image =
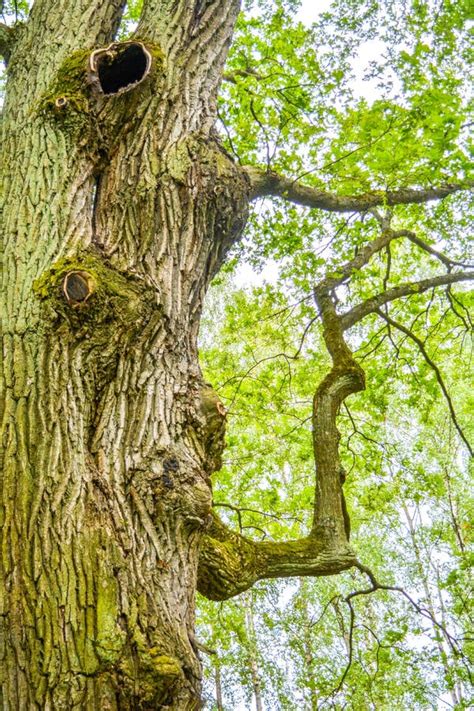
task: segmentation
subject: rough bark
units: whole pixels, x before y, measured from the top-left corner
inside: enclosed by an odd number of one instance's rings
[[[5,60],[3,61],[8,62],[14,40],[15,30],[8,26],[3,23],[0,23],[0,56]]]
[[[227,529],[213,514],[210,475],[220,467],[226,414],[213,390],[201,379],[196,342],[204,294],[231,245],[241,236],[256,176],[236,166],[215,138],[216,95],[240,2],[146,0],[137,33],[124,44],[114,42],[124,0],[36,0],[28,21],[13,33],[0,25],[0,49],[9,56],[7,88],[1,123],[2,363],[0,370],[1,536],[0,605],[0,705],[6,709],[82,709],[115,711],[166,708],[182,711],[199,708],[201,667],[194,635],[194,595],[197,587],[211,599],[224,599],[245,590],[260,578],[334,574],[357,563],[348,541],[347,513],[342,493],[336,418],[342,399],[363,387],[363,375],[342,338],[342,324],[331,303],[329,282],[315,290],[334,367],[316,391],[314,406],[314,445],[318,481],[311,535],[298,541],[254,543]]]
[[[281,542],[273,541],[256,542],[248,539],[229,529],[213,514],[213,523],[202,538],[198,574],[198,590],[210,600],[224,600],[241,593],[253,586],[256,581],[263,579],[298,576],[322,576],[336,574],[355,565],[357,561],[354,552],[349,546],[344,532],[339,540],[331,534],[331,528],[325,538],[311,535],[305,538]],[[340,505],[339,498],[333,514],[336,518]],[[339,530],[344,531],[343,519]],[[327,501],[328,507],[332,503]]]
[[[112,42],[124,2],[37,2],[10,57],[7,93],[2,122],[2,247],[3,251],[1,409],[2,464],[1,677],[3,709],[191,709],[200,706],[200,663],[193,639],[194,603],[200,536],[211,510],[210,474],[218,465],[222,439],[222,414],[201,379],[196,341],[203,296],[230,243],[239,235],[246,218],[248,185],[210,133],[217,81],[239,5],[230,1],[203,26],[195,22],[190,49],[185,22],[172,47],[158,47],[153,31],[140,38],[153,60],[147,78],[107,98],[91,75],[90,54]],[[207,32],[221,45],[212,63]]]

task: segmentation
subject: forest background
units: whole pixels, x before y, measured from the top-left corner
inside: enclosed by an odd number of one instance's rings
[[[460,709],[472,707],[472,609],[471,590],[472,488],[469,476],[469,442],[472,438],[472,323],[469,311],[473,296],[464,286],[446,286],[390,303],[351,331],[350,342],[367,375],[367,391],[352,396],[340,413],[341,451],[346,478],[344,491],[351,522],[351,542],[379,582],[398,589],[367,593],[363,573],[353,570],[332,578],[262,581],[235,599],[220,603],[199,599],[198,632],[204,651],[207,702],[210,709]],[[238,24],[220,94],[219,129],[225,149],[242,164],[258,164],[341,194],[463,182],[468,179],[469,91],[468,87],[470,1],[388,2],[337,0],[312,12],[295,0],[247,2]],[[358,246],[385,225],[413,232],[416,239],[390,243],[371,263],[334,291],[338,304],[346,310],[384,289],[433,274],[440,262],[449,270],[468,263],[470,217],[464,191],[437,202],[338,215],[271,199],[256,202],[244,240],[212,286],[200,339],[202,367],[227,408],[228,434],[223,467],[214,481],[214,501],[222,519],[255,541],[305,536],[314,493],[314,467],[311,437],[312,397],[328,366],[312,285],[357,255]],[[3,3],[4,20],[27,13],[27,2]],[[139,3],[129,2],[122,29],[124,38],[139,14]]]

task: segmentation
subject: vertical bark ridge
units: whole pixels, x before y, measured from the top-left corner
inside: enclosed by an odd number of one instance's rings
[[[11,79],[5,102],[7,112],[14,111],[17,123],[21,118],[26,119],[34,101],[38,99],[45,90],[63,62],[76,51],[110,43],[114,37],[119,25],[125,4],[125,0],[101,0],[100,4],[92,0],[62,0],[55,2],[48,0],[35,0],[28,20],[19,34],[9,62],[8,72]]]
[[[170,68],[156,45],[148,45],[154,61],[150,77],[128,93],[103,99],[86,82],[88,48],[111,39],[123,3],[101,3],[93,19],[90,2],[79,0],[63,19],[49,3],[39,0],[11,58],[6,107],[2,125],[2,164],[6,165],[2,193],[3,299],[2,350],[5,355],[0,372],[0,434],[3,452],[0,605],[5,645],[0,651],[3,698],[10,708],[152,709],[163,705],[181,711],[198,707],[201,667],[192,641],[199,542],[212,506],[209,474],[215,467],[222,442],[223,418],[202,411],[202,385],[196,342],[202,300],[211,276],[244,226],[248,184],[210,134],[219,66],[223,61],[236,12],[235,3],[227,4],[214,25],[218,58],[208,70],[185,53]],[[66,277],[83,272],[94,286],[87,301],[73,302],[63,291]],[[37,68],[27,50],[44,29],[37,51],[45,50]],[[63,21],[78,26],[57,44]]]
[[[150,0],[144,3],[142,14],[136,35],[158,44],[162,49],[167,60],[168,72],[166,89],[174,93],[174,102],[177,110],[172,113],[173,123],[176,127],[175,139],[187,131],[195,131],[203,128],[208,131],[215,121],[215,100],[234,26],[240,7],[240,0],[229,0],[225,2],[204,2],[198,0],[169,3],[158,0]]]
[[[126,144],[103,174],[101,194],[97,209],[97,238],[112,261],[122,268],[143,269],[149,282],[160,286],[160,293],[165,313],[172,320],[180,313],[195,319],[195,313],[189,313],[189,306],[200,304],[206,287],[224,256],[226,250],[241,231],[246,219],[247,185],[231,161],[213,140],[199,135],[184,135],[179,143],[168,146],[164,143],[158,126],[147,130],[157,134],[150,137],[137,136],[131,145]],[[144,188],[132,193],[129,188],[130,172]],[[110,212],[111,203],[116,209]]]
[[[94,164],[97,160],[90,117],[85,110],[78,112],[72,99],[65,113],[58,112],[54,103],[58,89],[51,91],[55,81],[51,77],[50,94],[30,104],[31,92],[37,90],[34,72],[31,77],[21,78],[9,77],[6,103],[0,128],[0,162],[2,166],[0,198],[3,262],[4,329],[19,332],[27,328],[35,328],[38,319],[37,302],[31,298],[33,282],[60,256],[85,247],[90,243],[92,235],[91,220]]]

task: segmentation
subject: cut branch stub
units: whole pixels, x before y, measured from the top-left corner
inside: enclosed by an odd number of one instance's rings
[[[58,110],[62,110],[63,109],[67,106],[68,102],[68,100],[66,96],[60,96],[56,98],[55,102],[55,106]]]
[[[65,275],[63,286],[63,292],[68,303],[75,309],[86,302],[94,291],[94,284],[91,275],[83,271],[71,271]]]
[[[91,54],[89,66],[90,70],[90,80],[101,94],[108,96],[120,94],[133,89],[144,80],[150,71],[152,60],[151,54],[141,42],[131,41],[110,44],[108,47],[96,50]]]

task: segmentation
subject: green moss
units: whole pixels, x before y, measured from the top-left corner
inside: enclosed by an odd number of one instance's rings
[[[87,75],[88,63],[91,49],[76,51],[66,59],[58,71],[55,79],[50,87],[45,93],[39,102],[38,111],[45,113],[53,120],[57,120],[70,129],[74,128],[83,130],[85,125],[90,123],[90,88],[87,81]],[[62,106],[58,106],[58,99],[64,102]]]
[[[79,50],[73,53],[64,61],[57,74],[55,86],[59,88],[64,87],[71,87],[74,91],[82,85],[86,86],[86,78],[89,59],[92,49],[86,49],[84,50]]]
[[[150,648],[149,653],[154,671],[161,677],[164,677],[170,680],[181,678],[182,674],[182,670],[181,665],[177,659],[171,656],[160,654],[156,648]]]
[[[153,708],[161,708],[165,703],[173,687],[183,679],[183,671],[180,661],[175,657],[162,653],[162,649],[158,647],[148,648],[135,642],[134,653],[130,656],[125,656],[116,667],[122,691],[128,690],[133,707],[141,708],[143,704],[153,704]]]
[[[97,581],[96,592],[97,637],[95,644],[98,657],[103,664],[112,664],[116,663],[123,649],[126,642],[126,634],[124,630],[120,628],[117,621],[119,613],[118,606],[118,585],[116,579],[108,575],[104,575]],[[101,549],[98,550],[98,569],[105,568],[105,561],[101,559]]]
[[[119,271],[93,252],[84,252],[78,255],[61,259],[54,263],[50,269],[34,282],[33,291],[43,303],[43,326],[47,329],[66,329],[83,337],[85,332],[99,340],[111,337],[116,338],[118,333],[134,336],[137,330],[141,330],[153,312],[160,308],[156,301],[156,293],[137,278]],[[83,271],[90,275],[90,279],[94,286],[94,290],[85,303],[72,305],[67,301],[63,289],[64,279],[70,271]]]
[[[173,179],[182,184],[185,184],[187,176],[193,164],[192,158],[190,154],[190,145],[194,140],[192,136],[187,139],[177,142],[173,147],[168,156],[167,165],[169,173]]]
[[[165,61],[164,53],[158,45],[148,42],[144,39],[142,39],[135,37],[134,40],[137,41],[142,42],[150,53],[152,57],[152,62],[151,73],[156,73],[161,71],[164,69]]]

